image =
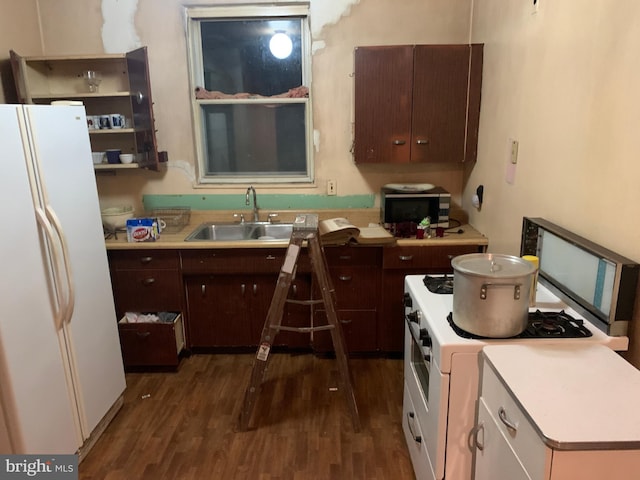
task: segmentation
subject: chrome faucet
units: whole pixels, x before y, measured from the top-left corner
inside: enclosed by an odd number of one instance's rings
[[[245,203],[247,206],[250,205],[250,194],[252,191],[253,195],[253,221],[258,223],[259,219],[259,208],[257,203],[256,192],[255,188],[253,186],[249,186],[246,192],[246,201]]]

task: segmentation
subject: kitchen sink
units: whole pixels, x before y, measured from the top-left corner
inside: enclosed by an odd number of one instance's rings
[[[289,223],[252,222],[238,223],[220,223],[208,222],[200,225],[184,239],[187,241],[234,241],[257,240],[289,240],[293,229],[293,224]]]

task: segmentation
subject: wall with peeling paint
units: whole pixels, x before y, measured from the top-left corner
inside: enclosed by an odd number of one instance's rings
[[[353,111],[353,49],[360,45],[432,43],[467,43],[469,38],[471,0],[404,0],[400,2],[385,0],[310,0],[313,49],[312,94],[316,144],[315,161],[316,185],[288,187],[260,185],[260,191],[278,193],[325,194],[326,179],[338,179],[338,195],[377,193],[381,185],[388,182],[417,181],[441,184],[458,196],[462,189],[462,173],[458,167],[424,166],[391,167],[382,165],[355,167],[351,154]],[[104,203],[127,201],[139,204],[143,194],[226,193],[238,192],[242,187],[194,188],[195,149],[193,143],[186,52],[184,6],[190,2],[176,0],[1,0],[0,9],[16,8],[38,10],[41,28],[34,43],[42,49],[14,47],[22,54],[74,54],[122,52],[143,45],[148,47],[159,147],[169,153],[169,168],[165,173],[129,172],[110,177],[99,176],[98,180],[101,197]],[[246,2],[224,0],[197,3],[206,4]],[[11,43],[4,39],[0,46]],[[33,30],[25,34],[34,37]]]

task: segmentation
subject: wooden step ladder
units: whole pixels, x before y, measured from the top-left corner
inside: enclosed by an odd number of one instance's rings
[[[353,427],[356,432],[360,431],[360,421],[352,384],[352,380],[347,359],[345,341],[337,315],[335,293],[329,274],[325,256],[319,240],[318,225],[318,216],[314,214],[296,215],[290,242],[279,275],[276,287],[264,325],[249,384],[246,390],[243,404],[240,415],[239,427],[242,432],[248,429],[252,414],[267,368],[270,356],[270,351],[277,333],[282,330],[306,333],[322,330],[330,330],[335,353],[342,380],[342,387],[352,418]],[[296,269],[300,250],[306,240],[310,256],[312,271],[320,287],[322,299],[314,300],[295,300],[287,298]],[[301,327],[281,326],[285,303],[293,303],[311,305],[323,302],[326,311],[327,325]]]

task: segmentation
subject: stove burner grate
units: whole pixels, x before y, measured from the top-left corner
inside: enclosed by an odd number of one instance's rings
[[[431,292],[437,294],[453,294],[453,278],[444,273],[444,276],[433,277],[428,275],[424,276],[423,282],[427,289]]]
[[[592,332],[584,326],[584,322],[580,319],[576,319],[563,310],[557,311],[544,312],[537,310],[533,312],[529,312],[528,325],[524,332],[514,337],[510,337],[511,339],[524,338],[587,338],[592,336]],[[464,330],[457,326],[453,321],[452,313],[448,314],[447,319],[450,325],[459,336],[470,339],[492,339],[485,337],[475,335]]]

